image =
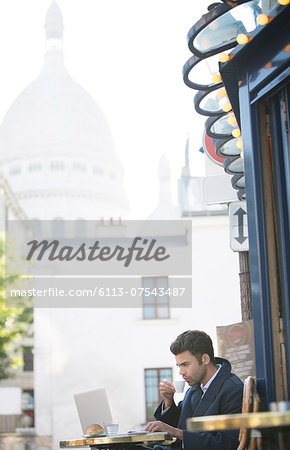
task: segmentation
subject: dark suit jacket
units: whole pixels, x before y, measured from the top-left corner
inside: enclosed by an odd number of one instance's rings
[[[242,411],[243,383],[237,376],[231,373],[231,365],[227,360],[220,358],[215,358],[215,362],[222,365],[220,370],[212,382],[196,408],[188,417],[206,416],[213,415],[238,413]],[[238,439],[239,430],[215,432],[190,432],[185,429],[183,431],[183,446],[185,450],[236,450],[239,444]],[[173,404],[166,412],[162,413],[162,402],[157,408],[154,415],[157,420],[160,420],[176,428],[177,426],[182,407],[182,401],[177,405]],[[195,385],[194,389],[198,389]]]

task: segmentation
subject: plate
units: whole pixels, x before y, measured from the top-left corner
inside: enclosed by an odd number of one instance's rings
[[[148,434],[148,432],[144,430],[139,430],[141,431],[130,431],[129,430],[128,435],[137,435]]]
[[[102,437],[106,437],[106,434],[96,434],[90,435],[86,434],[82,436],[87,439],[90,438]]]

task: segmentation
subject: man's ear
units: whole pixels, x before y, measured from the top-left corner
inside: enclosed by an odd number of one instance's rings
[[[210,362],[210,358],[208,354],[206,353],[205,352],[202,356],[202,361],[204,365],[209,365],[211,361]]]

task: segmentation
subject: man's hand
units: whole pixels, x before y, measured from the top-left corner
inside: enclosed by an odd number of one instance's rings
[[[150,433],[157,432],[164,432],[168,433],[172,436],[176,437],[181,440],[183,440],[183,431],[179,429],[173,427],[167,424],[160,421],[149,422],[145,429],[145,431],[152,432]]]
[[[166,409],[171,406],[171,405],[173,401],[173,396],[176,391],[175,390],[173,383],[170,382],[166,380],[163,380],[159,385],[159,390],[161,395],[164,399],[164,409]]]

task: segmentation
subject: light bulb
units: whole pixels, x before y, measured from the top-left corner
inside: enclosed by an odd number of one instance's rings
[[[231,110],[231,106],[229,102],[226,102],[223,106],[222,108],[224,112],[229,112]]]
[[[259,14],[257,18],[257,21],[259,25],[264,25],[268,24],[269,20],[268,16],[265,14]]]
[[[264,65],[264,69],[268,69],[272,68],[272,62],[271,61],[269,62]]]
[[[213,73],[212,80],[214,83],[219,83],[221,80],[221,75],[219,73],[215,73],[214,75]]]
[[[236,126],[237,124],[236,119],[234,115],[230,115],[227,119],[228,124],[233,125],[231,126]]]
[[[237,137],[236,138],[242,135],[241,134],[241,133],[239,129],[237,128],[233,130],[232,133],[233,137]]]
[[[230,58],[228,54],[226,53],[223,53],[219,54],[219,61],[223,63],[227,62]]]
[[[247,43],[248,43],[249,39],[247,35],[242,33],[243,34],[239,34],[237,37],[237,43],[241,45],[243,45]]]
[[[222,98],[226,96],[226,90],[224,89],[220,89],[219,91],[218,89],[217,96],[220,98]]]

